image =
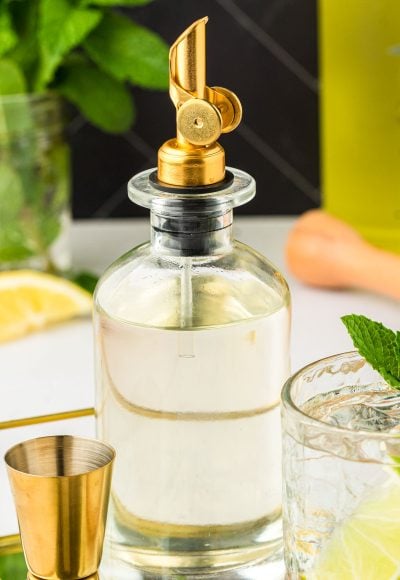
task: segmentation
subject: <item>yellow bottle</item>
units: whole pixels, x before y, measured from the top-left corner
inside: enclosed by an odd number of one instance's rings
[[[400,253],[400,0],[320,0],[320,60],[322,84],[322,95],[321,102],[323,203],[326,210],[352,224],[371,242],[392,251]]]

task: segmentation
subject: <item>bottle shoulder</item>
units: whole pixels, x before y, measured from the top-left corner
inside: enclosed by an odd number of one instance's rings
[[[182,310],[189,306],[184,302],[190,300],[191,322],[194,326],[225,324],[248,318],[267,315],[279,309],[288,307],[290,300],[288,287],[282,274],[261,254],[252,248],[238,241],[234,241],[229,251],[212,256],[190,257],[173,256],[156,253],[150,243],[140,245],[123,256],[108,268],[100,280],[95,293],[95,306],[110,316],[117,317],[134,323],[166,327],[179,327],[182,320]]]
[[[224,275],[225,271],[249,272],[254,276],[264,279],[268,276],[276,276],[278,280],[287,286],[284,276],[268,258],[253,248],[235,239],[229,251],[224,252],[210,256],[190,257],[175,256],[154,252],[150,242],[143,243],[124,254],[108,267],[99,280],[99,287],[103,284],[105,280],[112,279],[117,283],[121,279],[132,274],[138,277],[147,276],[149,269],[155,275],[162,277],[167,275],[174,271],[180,273],[182,266],[190,260],[194,273],[199,273],[211,269],[217,275]]]

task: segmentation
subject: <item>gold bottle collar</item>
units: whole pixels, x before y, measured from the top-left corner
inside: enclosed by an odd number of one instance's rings
[[[192,187],[214,184],[223,180],[225,176],[225,153],[223,148],[217,141],[220,135],[234,130],[240,122],[242,115],[242,108],[239,100],[233,92],[221,87],[207,87],[206,82],[206,47],[205,26],[209,17],[205,17],[195,22],[182,33],[170,48],[170,96],[177,110],[177,136],[163,144],[158,153],[158,179],[169,186]]]

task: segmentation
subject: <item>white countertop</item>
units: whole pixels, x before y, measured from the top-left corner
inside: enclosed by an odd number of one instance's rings
[[[24,439],[42,434],[76,432],[92,436],[94,427],[93,419],[89,417],[61,422],[1,430],[1,421],[92,407],[94,400],[94,387],[91,320],[78,320],[0,346],[1,390],[0,421],[0,456],[11,445]],[[400,328],[400,304],[390,299],[356,291],[324,291],[303,286],[288,275],[284,262],[284,244],[293,219],[288,217],[237,218],[235,235],[240,240],[251,245],[265,255],[286,275],[292,294],[293,311],[292,352],[292,369],[296,370],[307,363],[327,355],[352,349],[352,344],[340,320],[340,316],[349,313],[363,314],[394,328]],[[72,229],[72,247],[74,268],[91,270],[100,273],[119,256],[149,237],[149,220],[131,219],[127,220],[98,220],[74,222]],[[0,537],[18,531],[11,505],[4,469],[0,463]]]

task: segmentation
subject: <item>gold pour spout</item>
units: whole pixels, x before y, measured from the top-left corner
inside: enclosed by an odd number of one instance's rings
[[[177,110],[177,137],[168,141],[160,148],[158,158],[158,179],[167,185],[185,187],[193,187],[213,184],[222,181],[225,176],[225,151],[217,141],[221,133],[226,133],[235,129],[240,122],[242,114],[241,104],[234,93],[222,87],[207,87],[206,82],[206,45],[205,26],[209,17],[205,17],[196,21],[181,34],[170,49],[170,96]]]
[[[177,108],[184,102],[193,97],[202,99],[205,98],[206,80],[206,45],[205,26],[209,17],[204,17],[191,25],[182,33],[171,47],[170,52],[170,95],[173,102]]]

